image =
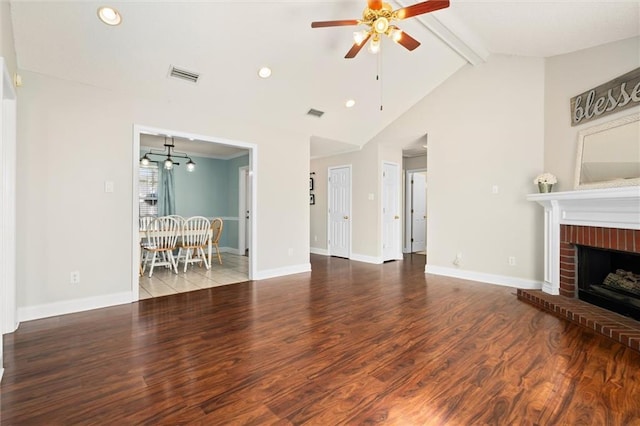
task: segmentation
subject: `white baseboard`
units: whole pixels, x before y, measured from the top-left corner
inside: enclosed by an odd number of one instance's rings
[[[327,249],[312,247],[310,247],[310,253],[313,254],[321,255],[325,256],[329,256],[329,253]]]
[[[259,271],[256,272],[252,279],[255,280],[260,280],[294,274],[300,273],[311,272],[311,266],[310,262],[305,264],[295,265],[285,267]]]
[[[18,307],[18,318],[20,322],[79,312],[122,304],[132,303],[132,292],[123,292],[101,296],[58,302],[48,304],[23,307]]]
[[[377,257],[358,254],[356,253],[352,253],[350,259],[353,260],[367,263],[378,264],[382,264],[383,262],[381,257]]]
[[[515,277],[490,274],[479,272],[469,271],[452,268],[430,265],[425,265],[425,273],[465,279],[484,283],[493,284],[517,288],[524,289],[538,290],[542,288],[542,282]]]
[[[221,253],[231,253],[237,255],[244,255],[240,250],[236,248],[226,247],[220,247],[219,249]],[[213,255],[215,255],[215,247],[213,250]]]

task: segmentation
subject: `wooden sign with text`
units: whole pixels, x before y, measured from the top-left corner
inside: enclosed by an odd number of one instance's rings
[[[635,106],[640,105],[640,67],[633,70],[617,78],[572,98],[570,104],[572,121],[571,125],[574,126]]]

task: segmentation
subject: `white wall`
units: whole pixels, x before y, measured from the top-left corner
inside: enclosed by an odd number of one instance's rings
[[[544,169],[558,176],[557,190],[573,190],[577,143],[577,135],[578,131],[640,111],[640,106],[632,108],[572,127],[569,102],[572,97],[596,87],[640,66],[640,37],[633,38],[547,59],[545,63],[545,142]]]
[[[352,165],[352,212],[351,216],[352,230],[352,252],[355,258],[368,258],[372,260],[381,257],[381,249],[378,211],[380,206],[379,196],[381,167],[379,149],[377,145],[368,143],[362,150],[346,154],[315,159],[311,161],[310,171],[315,172],[315,190],[316,203],[310,210],[311,217],[310,238],[312,251],[322,252],[327,250],[327,190],[328,168],[345,165]],[[368,194],[374,194],[374,199],[369,201]]]
[[[541,212],[523,197],[534,190],[532,180],[542,169],[543,160],[544,96],[544,59],[511,57],[494,55],[483,65],[465,67],[437,88],[377,136],[376,140],[392,141],[397,133],[414,136],[429,134],[429,149],[427,164],[429,180],[428,203],[428,238],[427,269],[433,272],[458,275],[485,281],[528,285],[542,279]],[[459,267],[452,265],[457,253],[463,254]],[[508,266],[509,256],[516,257],[516,266]],[[491,193],[494,185],[498,186],[498,194]]]
[[[101,298],[114,300],[131,290],[133,236],[131,232],[133,165],[133,125],[137,124],[258,144],[257,203],[254,209],[257,219],[257,276],[309,270],[308,237],[309,217],[308,202],[309,138],[239,121],[233,117],[214,114],[204,105],[190,105],[132,98],[126,95],[23,71],[24,86],[21,90],[18,117],[18,268],[18,306],[27,317],[37,316],[39,312],[54,312],[72,301]],[[74,270],[81,271],[81,284],[69,285],[69,273]],[[104,193],[104,180],[115,182],[115,193]],[[284,151],[293,161],[281,162]]]
[[[11,16],[11,7],[8,1],[0,1],[0,56],[4,57],[10,74],[12,78],[17,69],[16,62],[16,56],[14,44],[13,30]]]

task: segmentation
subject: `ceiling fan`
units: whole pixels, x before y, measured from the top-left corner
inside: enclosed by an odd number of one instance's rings
[[[367,29],[360,31],[354,32],[354,44],[344,57],[353,59],[371,38],[369,49],[370,53],[377,53],[380,48],[381,35],[384,34],[411,51],[418,47],[420,43],[390,22],[400,20],[445,8],[449,6],[449,0],[429,0],[393,11],[390,5],[379,0],[368,0],[361,19],[326,21],[318,21],[310,23],[312,28],[344,26],[367,25]]]

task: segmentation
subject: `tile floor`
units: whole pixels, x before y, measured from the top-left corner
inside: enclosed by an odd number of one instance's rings
[[[139,300],[185,292],[240,282],[248,281],[248,257],[226,253],[222,253],[223,265],[219,264],[217,258],[213,256],[211,269],[207,270],[197,264],[190,264],[187,269],[187,273],[183,272],[184,264],[179,264],[178,275],[163,266],[154,268],[153,275],[150,279],[148,266],[144,275],[139,278]]]

